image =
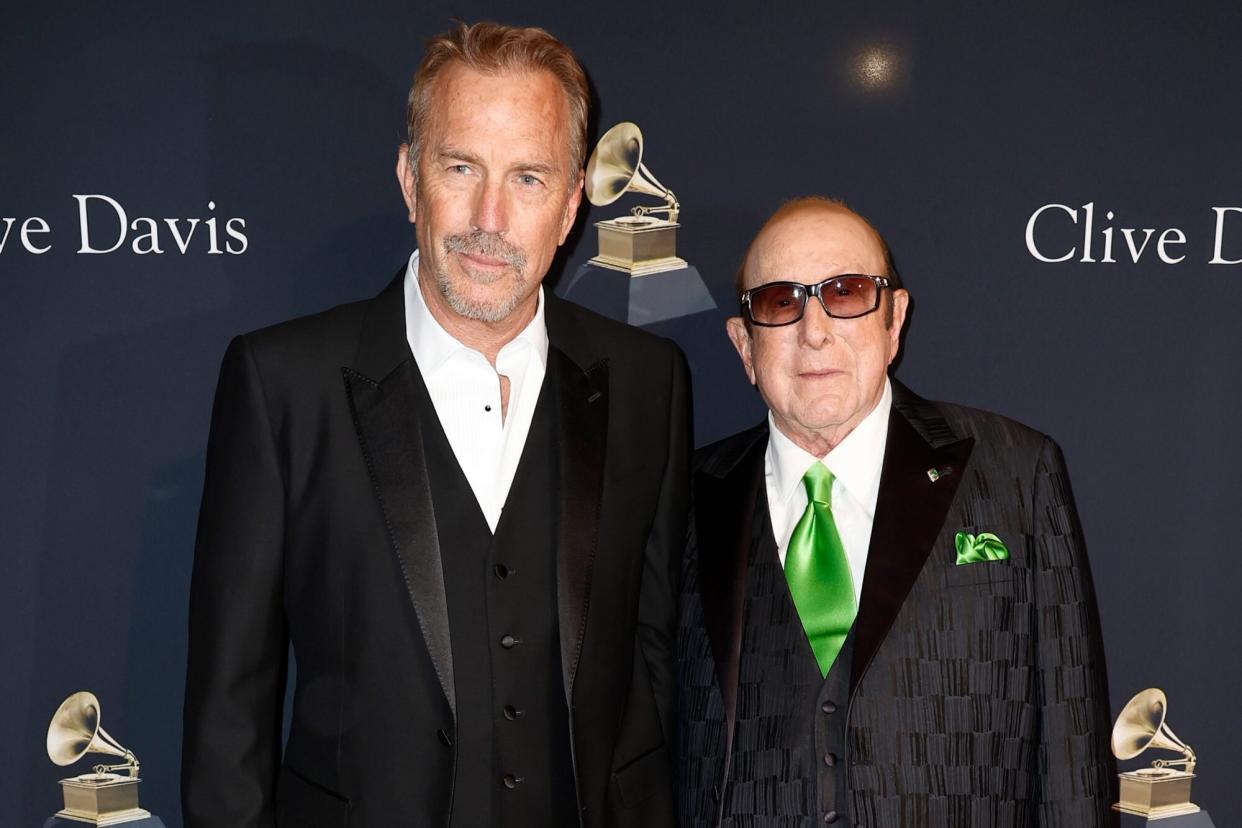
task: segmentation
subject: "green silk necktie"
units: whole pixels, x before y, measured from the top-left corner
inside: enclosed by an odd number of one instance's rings
[[[787,549],[784,569],[792,598],[823,676],[827,675],[841,648],[856,615],[857,608],[851,571],[831,510],[832,473],[819,461],[811,465],[802,480],[808,494],[808,506],[793,530]]]

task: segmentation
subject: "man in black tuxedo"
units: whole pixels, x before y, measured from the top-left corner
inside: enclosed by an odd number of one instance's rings
[[[188,828],[272,826],[664,826],[673,824],[674,642],[680,551],[688,506],[689,408],[685,360],[673,344],[559,301],[539,285],[575,218],[582,188],[588,92],[584,73],[568,49],[542,30],[479,24],[459,27],[430,41],[409,96],[409,143],[398,152],[397,173],[419,244],[409,263],[377,297],[236,338],[225,356],[214,409],[192,584],[183,766],[184,815]],[[282,754],[282,709],[289,642],[297,659],[291,730]]]
[[[755,826],[1093,826],[1110,824],[1115,769],[1108,747],[1110,721],[1102,645],[1089,568],[1060,450],[1049,438],[1001,416],[922,399],[888,377],[909,303],[883,239],[865,220],[838,203],[812,197],[789,203],[772,217],[753,241],[739,275],[740,317],[728,320],[728,334],[771,413],[763,424],[700,450],[695,459],[679,644],[680,808],[683,824]]]

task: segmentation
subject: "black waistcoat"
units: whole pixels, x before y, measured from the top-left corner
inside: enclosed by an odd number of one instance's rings
[[[453,827],[570,825],[578,821],[571,759],[569,726],[560,659],[556,596],[556,459],[557,419],[550,387],[555,380],[549,367],[525,446],[494,536],[440,426],[429,398],[423,399],[423,435],[444,573],[456,691],[455,778],[452,805]]]
[[[793,603],[773,538],[765,497],[759,496],[748,567],[732,760],[724,780],[725,715],[713,658],[707,642],[700,601],[690,600],[684,605],[680,633],[685,656],[680,668],[682,745],[680,792],[682,823],[688,826],[728,826],[764,828],[823,825],[828,814],[836,828],[849,825],[846,740],[847,734],[848,686],[856,631],[852,629],[827,677],[822,677]],[[698,589],[697,572],[691,571],[686,589]]]
[[[746,617],[739,667],[738,705],[730,777],[725,790],[725,824],[755,826],[823,825],[829,813],[834,827],[849,825],[845,749],[849,677],[855,635],[852,628],[826,678],[822,676],[794,605],[774,542],[757,543],[749,569]]]

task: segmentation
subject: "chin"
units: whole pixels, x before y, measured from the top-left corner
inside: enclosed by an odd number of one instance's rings
[[[459,285],[451,289],[447,298],[449,304],[459,315],[469,318],[493,323],[501,321],[506,318],[523,303],[524,295],[514,291],[501,293],[485,290],[471,290],[469,285],[462,291]]]
[[[836,405],[815,408],[807,413],[806,422],[815,424],[816,429],[830,429],[839,427],[854,417],[858,410],[857,406],[845,404],[845,400]]]
[[[857,407],[858,397],[851,392],[847,391],[843,393],[822,394],[811,400],[805,409],[810,418],[819,421],[839,422],[839,417],[848,417],[848,412],[853,410]]]

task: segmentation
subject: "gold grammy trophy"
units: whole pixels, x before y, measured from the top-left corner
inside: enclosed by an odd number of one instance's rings
[[[599,234],[599,255],[589,261],[593,264],[639,276],[686,268],[687,262],[676,255],[676,235],[680,205],[672,191],[659,182],[642,161],[644,145],[642,133],[635,123],[621,121],[602,135],[586,167],[585,192],[589,201],[596,206],[610,205],[628,191],[664,198],[664,206],[635,206],[628,215],[595,223]],[[654,217],[651,213],[666,213],[667,219]]]
[[[1166,723],[1167,701],[1165,693],[1159,689],[1151,688],[1134,695],[1118,717],[1112,732],[1111,745],[1114,755],[1120,760],[1130,760],[1152,747],[1182,753],[1181,759],[1156,759],[1151,767],[1120,773],[1120,801],[1112,807],[1122,812],[1155,819],[1198,813],[1201,809],[1190,801],[1191,783],[1195,775],[1196,757],[1194,751],[1177,737]],[[1174,769],[1173,765],[1182,765],[1184,770]]]
[[[101,727],[100,703],[94,694],[84,691],[69,696],[54,714],[47,733],[47,749],[49,757],[57,766],[69,766],[89,753],[100,753],[124,758],[124,762],[111,765],[94,765],[93,772],[60,780],[65,806],[56,817],[99,826],[116,825],[150,817],[150,812],[138,807],[139,763],[133,753],[125,748]],[[127,771],[126,776],[114,772],[119,770]]]

